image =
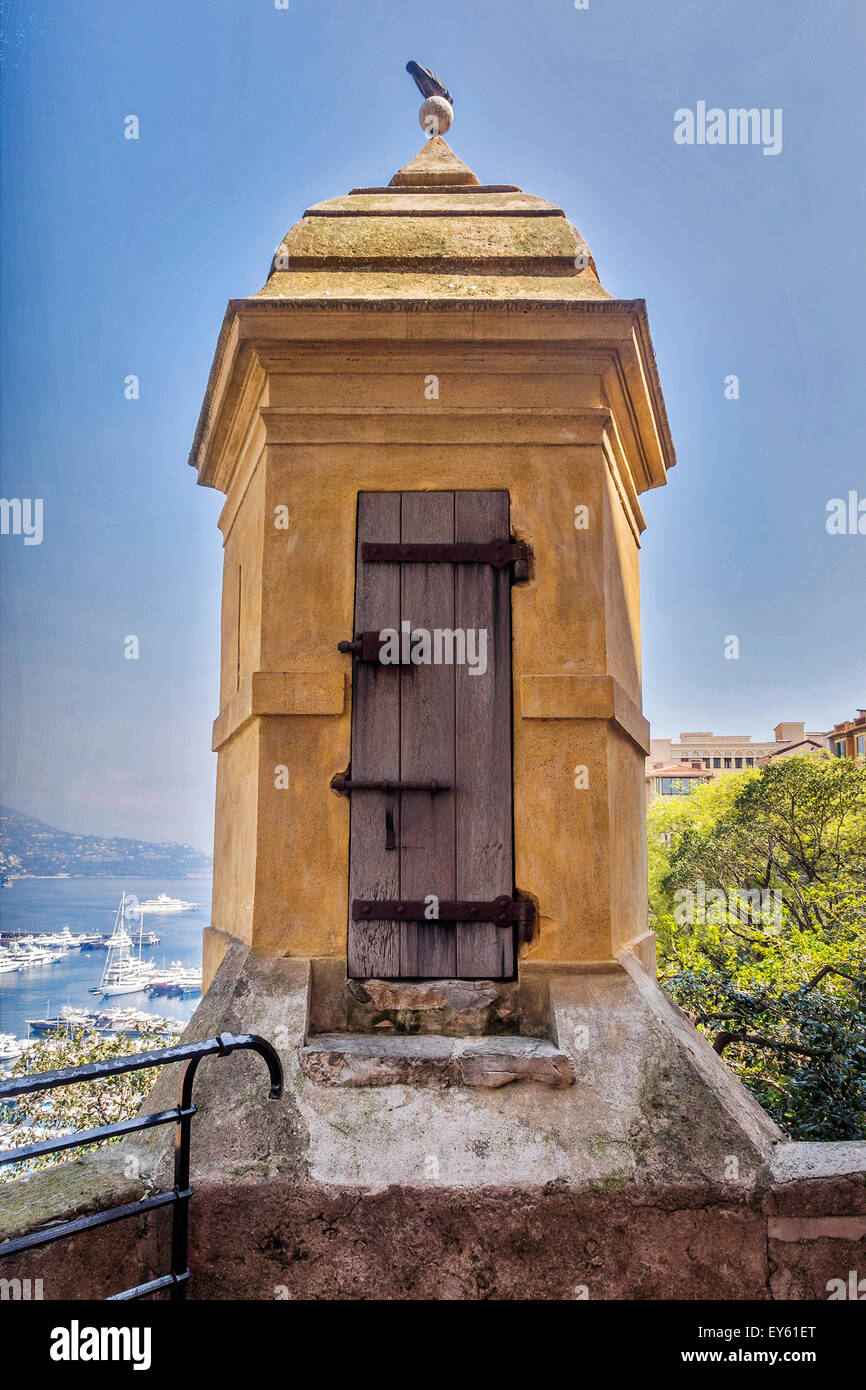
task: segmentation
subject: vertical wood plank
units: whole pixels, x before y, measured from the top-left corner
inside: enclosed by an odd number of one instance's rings
[[[385,850],[385,797],[377,792],[364,792],[351,796],[348,947],[348,975],[353,978],[400,975],[400,922],[352,922],[351,903],[354,898],[391,899],[400,897],[399,852]],[[397,669],[353,661],[351,777],[358,779],[400,778],[400,677]],[[360,559],[361,541],[400,541],[400,493],[359,493],[358,509],[354,630],[361,631],[400,626],[400,566],[363,563]],[[399,838],[399,805],[395,810],[395,829]]]
[[[483,675],[473,675],[468,664],[456,669],[456,778],[459,789],[456,813],[456,897],[460,899],[488,899],[513,892],[510,577],[508,568],[496,569],[486,565],[456,565],[455,625],[467,629],[487,629],[487,669]],[[486,922],[456,925],[456,975],[465,978],[502,978],[514,974],[514,930]],[[458,492],[455,496],[455,541],[489,541],[509,536],[510,521],[507,492]]]
[[[444,794],[404,793],[394,815],[398,850],[385,851],[385,797],[378,793],[358,793],[351,800],[350,898],[426,897],[490,898],[513,891],[512,814],[510,575],[485,565],[365,565],[357,561],[355,631],[398,627],[404,618],[414,627],[487,630],[487,671],[473,676],[469,666],[421,665],[400,669],[353,663],[352,774],[354,778],[439,779],[456,789]],[[514,975],[514,929],[485,924],[355,923],[348,921],[348,963],[350,976],[498,978]],[[357,540],[412,541],[493,540],[510,533],[507,493],[360,493]]]
[[[401,668],[401,776],[403,780],[436,779],[450,784],[452,790],[441,794],[403,793],[401,817],[401,897],[412,899],[434,894],[447,899],[455,894],[455,666],[421,664]],[[413,629],[452,628],[454,621],[454,566],[450,564],[403,565],[401,620],[410,622]],[[402,923],[400,969],[403,977],[452,977],[456,969],[456,941],[454,924]],[[451,542],[454,538],[454,494],[442,492],[403,492],[401,539],[405,542]]]

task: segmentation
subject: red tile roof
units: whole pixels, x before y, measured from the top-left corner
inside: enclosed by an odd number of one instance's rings
[[[675,775],[679,777],[697,777],[712,778],[712,771],[703,767],[694,767],[689,763],[678,762],[663,766],[653,767],[646,775],[652,777],[669,777]]]

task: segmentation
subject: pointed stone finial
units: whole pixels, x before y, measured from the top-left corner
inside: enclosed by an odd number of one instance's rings
[[[389,182],[391,187],[406,187],[413,186],[421,188],[479,186],[478,177],[453,152],[443,138],[434,135],[409,164],[400,169]]]
[[[453,123],[453,99],[449,90],[431,71],[411,59],[406,67],[425,99],[419,111],[419,123],[429,137],[441,136],[448,131]]]

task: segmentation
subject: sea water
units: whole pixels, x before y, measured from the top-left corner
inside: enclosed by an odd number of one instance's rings
[[[202,933],[210,919],[211,880],[206,878],[160,879],[59,878],[55,879],[16,879],[0,890],[0,931],[32,934],[60,932],[67,923],[71,933],[111,933],[122,891],[144,901],[162,893],[199,904],[194,910],[176,914],[144,914],[144,932],[153,931],[160,937],[159,947],[142,947],[142,958],[167,967],[174,961],[197,967],[201,965]],[[57,1015],[64,1004],[91,1009],[134,1008],[186,1022],[192,1016],[201,996],[179,999],[138,993],[106,998],[90,993],[90,986],[98,985],[107,958],[105,949],[65,951],[56,963],[29,967],[0,975],[0,1031],[25,1039],[28,1035],[27,1019]],[[135,939],[137,919],[128,924]]]

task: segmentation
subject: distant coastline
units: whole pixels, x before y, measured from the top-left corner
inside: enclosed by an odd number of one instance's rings
[[[189,844],[148,842],[124,838],[76,834],[60,830],[7,806],[0,806],[0,884],[6,886],[19,879],[106,878],[173,879],[206,878],[212,871],[212,857]]]
[[[17,881],[109,879],[114,879],[118,877],[117,873],[107,871],[96,873],[57,873],[53,874],[9,873],[4,877],[3,887]],[[180,873],[158,872],[151,870],[145,872],[129,871],[129,876],[139,879],[152,879],[157,882],[167,878],[210,881],[212,874],[211,869]]]

